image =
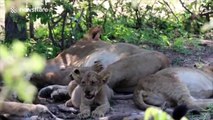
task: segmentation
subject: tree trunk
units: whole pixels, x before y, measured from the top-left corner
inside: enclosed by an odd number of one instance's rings
[[[3,40],[4,40],[5,32],[4,30],[5,26],[5,13],[4,15],[5,11],[5,1],[4,0],[0,0],[0,14],[1,12],[0,17],[0,41]]]
[[[92,27],[92,0],[87,0],[88,4],[87,17],[87,27],[88,29]]]
[[[19,13],[14,13],[8,12],[6,13],[5,26],[5,39],[8,40],[18,39],[21,40],[26,40],[27,38],[27,30],[26,19],[25,17],[18,14]],[[15,21],[13,17],[15,17],[16,21]]]
[[[30,38],[34,38],[34,21],[30,19],[29,28],[30,32],[29,30],[30,34]]]

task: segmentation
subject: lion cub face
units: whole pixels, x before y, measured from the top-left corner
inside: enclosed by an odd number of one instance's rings
[[[102,87],[102,86],[106,84],[109,76],[109,74],[102,76],[97,73],[97,72],[90,70],[84,73],[82,73],[77,69],[75,69],[72,74],[72,76],[80,86],[82,88],[84,97],[89,100],[93,100],[97,94],[98,94]]]

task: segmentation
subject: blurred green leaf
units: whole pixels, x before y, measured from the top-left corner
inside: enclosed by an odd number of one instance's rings
[[[27,51],[27,49],[23,43],[19,41],[15,41],[12,45],[11,50],[10,48],[8,49],[4,46],[1,45],[0,48],[1,52],[0,53],[0,59],[2,66],[3,64],[3,69],[0,69],[0,74],[1,72],[6,88],[8,88],[10,92],[11,90],[17,93],[20,99],[22,99],[26,102],[32,102],[32,101],[34,98],[35,93],[37,89],[32,85],[30,83],[27,79],[26,81],[26,75],[34,73],[40,73],[43,69],[45,65],[45,59],[39,55],[35,53],[34,53],[29,57],[25,57],[25,55]]]
[[[160,109],[156,107],[151,107],[149,108],[145,111],[145,113],[144,120],[151,120],[149,119],[153,118],[153,120],[172,120],[172,117],[168,114]],[[188,119],[184,117],[180,120],[186,120]]]
[[[15,41],[14,43],[13,41],[12,47],[12,51],[15,56],[20,57],[24,57],[24,56],[26,52],[26,48],[23,43],[22,43],[19,41]]]
[[[7,50],[6,46],[0,45],[0,58],[7,58],[9,55],[8,48]]]
[[[45,65],[45,59],[43,58],[39,55],[35,53],[33,54],[32,55],[29,63],[31,63],[31,69],[36,73],[38,73],[43,70],[43,69]]]

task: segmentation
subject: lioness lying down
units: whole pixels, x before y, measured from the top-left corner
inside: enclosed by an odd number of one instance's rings
[[[34,74],[31,78],[31,82],[35,84],[38,88],[42,88],[46,86],[55,84],[60,85],[67,85],[71,81],[70,79],[66,79],[70,72],[70,68],[77,67],[89,67],[93,65],[94,61],[98,60],[102,62],[104,67],[105,67],[119,60],[127,58],[132,55],[145,52],[149,51],[147,50],[142,49],[137,46],[126,43],[121,43],[111,44],[104,42],[100,40],[100,36],[102,29],[102,28],[98,26],[98,27],[91,28],[85,36],[75,44],[71,46],[67,49],[63,51],[56,57],[52,59],[47,61],[45,69],[41,74],[37,75]]]
[[[121,92],[132,92],[138,81],[140,75],[141,76],[146,76],[156,72],[161,69],[166,67],[170,65],[166,56],[158,52],[153,51],[151,52],[147,52],[133,55],[127,58],[123,59],[120,60],[108,66],[101,71],[86,71],[85,73],[81,73],[80,70],[74,70],[74,72],[72,72],[71,76],[76,81],[72,81],[75,85],[71,84],[69,84],[69,93],[71,98],[70,100],[66,102],[66,106],[73,106],[79,108],[80,105],[80,110],[82,114],[80,114],[80,117],[84,118],[89,116],[90,115],[90,111],[86,110],[86,114],[84,109],[81,109],[81,107],[80,103],[84,106],[85,103],[88,106],[95,102],[101,104],[105,103],[104,104],[104,105],[97,108],[101,113],[94,113],[97,114],[92,116],[95,117],[95,116],[99,117],[103,115],[107,112],[106,109],[109,109],[109,105],[108,101],[113,95],[113,93],[111,89],[109,89],[108,84],[110,87]],[[95,66],[100,66],[101,63],[95,62]],[[89,103],[88,104],[88,99],[93,101]],[[78,85],[75,89],[76,83],[81,85]],[[109,81],[107,86],[106,81]],[[79,94],[81,94],[81,96],[79,99]],[[101,107],[103,110],[99,110]],[[96,109],[95,112],[97,112]],[[148,67],[146,66],[149,65]],[[83,85],[86,84],[85,86]],[[104,95],[101,94],[106,94]]]
[[[104,76],[110,72],[110,76],[108,84],[114,91],[124,93],[124,92],[128,93],[132,93],[140,78],[154,73],[160,70],[169,66],[169,62],[167,57],[163,54],[159,52],[154,51],[150,51],[148,52],[140,53],[132,55],[126,58],[124,58],[113,63],[104,68],[99,74],[102,76]],[[77,85],[76,85],[75,81],[71,81],[69,85],[69,91],[71,97],[72,91]],[[50,91],[56,89],[57,86],[50,86],[46,88],[44,88],[39,92],[44,94],[46,90]],[[40,96],[45,98],[45,94]],[[62,88],[59,86],[58,86],[58,87]],[[66,87],[63,88],[66,89]]]
[[[167,68],[160,71],[154,74],[144,78],[141,78],[134,92],[134,94],[133,98],[135,103],[139,108],[144,110],[152,105],[157,106],[161,106],[164,102],[168,102],[168,106],[173,107],[177,105],[184,104],[186,104],[189,109],[194,109],[201,110],[202,108],[206,108],[208,105],[213,104],[213,99],[196,99],[199,98],[210,98],[213,94],[213,75],[212,68],[210,67],[204,69],[205,71],[189,68],[180,67],[178,68]]]
[[[144,77],[148,75],[152,74],[160,70],[169,66],[169,62],[166,56],[163,54],[159,52],[153,51],[148,52],[135,54],[124,59],[122,59],[108,66],[99,73],[101,76],[105,76],[105,74],[111,73],[108,84],[111,88],[117,92],[125,92],[132,93],[134,89],[138,82],[139,78]]]

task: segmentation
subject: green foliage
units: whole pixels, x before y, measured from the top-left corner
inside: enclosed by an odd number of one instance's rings
[[[154,120],[172,120],[171,116],[165,112],[164,112],[160,109],[155,107],[151,107],[149,108],[145,111],[145,113],[144,120],[150,120],[152,118]],[[182,118],[180,119],[182,120],[186,120],[188,119],[184,117]]]
[[[173,45],[173,49],[178,52],[180,53],[187,54],[188,52],[186,48],[185,47],[185,42],[184,38],[180,37],[181,38],[176,38]]]
[[[33,85],[31,85],[29,81],[25,80],[27,79],[26,76],[33,73],[37,73],[41,72],[44,67],[45,63],[45,60],[39,55],[35,53],[33,53],[28,57],[25,56],[27,51],[27,49],[24,44],[18,41],[15,41],[12,45],[10,49],[3,45],[0,45],[0,62],[2,66],[2,68],[0,68],[0,72],[2,75],[4,82],[5,85],[9,92],[11,90],[16,92],[20,98],[24,100],[26,102],[32,102],[36,89]]]
[[[115,24],[111,23],[107,23],[107,26],[105,28],[105,34],[104,32],[102,39],[108,41],[113,40],[113,42],[123,42],[134,43],[136,44],[139,38],[139,33],[137,33],[137,31],[135,29],[129,28],[124,25],[119,23]]]
[[[202,112],[201,114],[197,115],[190,114],[186,116],[191,120],[210,120],[210,113],[212,112]]]
[[[172,47],[174,51],[184,54],[191,54],[190,49],[196,48],[194,49],[200,49],[199,43],[200,43],[199,39],[195,38],[188,38],[184,37],[180,37],[175,39],[173,44]]]
[[[148,29],[141,31],[141,38],[142,42],[140,43],[144,43],[153,45],[163,47],[170,46],[170,42],[168,37],[167,36],[163,34],[159,35],[160,34],[159,31],[157,31],[153,29]]]
[[[37,29],[36,28],[35,35],[37,39],[42,39],[40,40],[48,38],[48,29],[45,27],[39,27],[41,28]]]
[[[33,52],[35,52],[43,56],[48,59],[55,57],[60,51],[60,50],[61,49],[56,46],[52,45],[51,41],[49,40],[44,39],[36,41],[32,39],[28,39],[30,40],[25,41],[25,45],[26,45],[28,49],[27,50],[27,54],[29,54]]]
[[[188,46],[198,47],[197,43],[193,41],[195,33],[198,38],[202,36],[205,38],[205,33],[201,33],[200,30],[201,26],[208,21],[210,14],[206,15],[201,15],[206,11],[211,11],[213,4],[211,0],[197,1],[183,1],[188,10],[175,10],[176,5],[183,8],[179,1],[157,0],[146,1],[138,0],[126,1],[128,0],[116,1],[106,1],[102,0],[98,1],[81,1],[59,0],[55,0],[45,3],[40,3],[42,9],[47,9],[47,12],[29,12],[25,14],[27,21],[34,21],[39,20],[45,27],[40,27],[35,30],[35,36],[36,40],[27,40],[28,50],[30,52],[34,51],[41,53],[49,58],[51,58],[58,53],[58,51],[66,48],[81,38],[83,34],[92,26],[98,25],[102,25],[104,29],[104,33],[102,36],[102,40],[113,42],[126,42],[136,44],[147,44],[153,46],[172,49],[183,54],[190,54],[187,49]],[[202,31],[209,30],[212,22],[210,22],[202,28]],[[29,8],[35,7],[39,3],[30,2]],[[61,12],[58,12],[58,7],[62,7]],[[17,21],[18,23],[22,23]]]

